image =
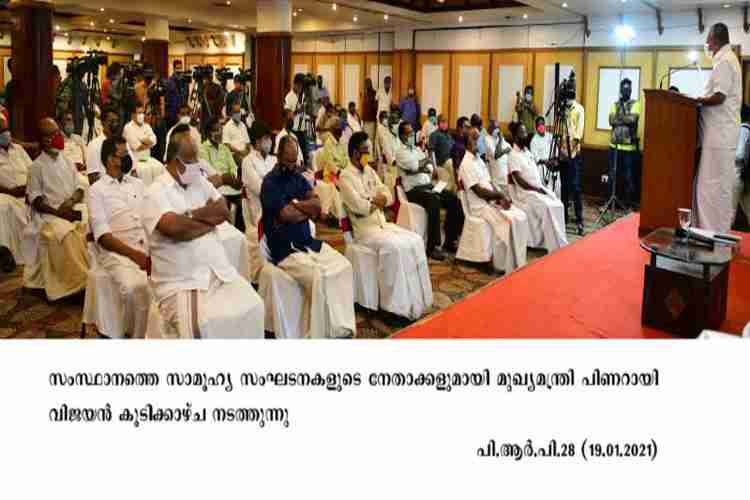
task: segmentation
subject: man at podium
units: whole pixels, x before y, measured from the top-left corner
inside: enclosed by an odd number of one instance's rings
[[[724,23],[716,23],[710,30],[705,47],[712,56],[713,69],[705,87],[705,96],[698,99],[702,106],[701,112],[702,150],[696,185],[695,204],[697,214],[696,227],[726,233],[731,229],[734,212],[732,203],[735,174],[734,162],[740,127],[740,108],[742,100],[742,78],[740,64],[730,45],[728,29]]]

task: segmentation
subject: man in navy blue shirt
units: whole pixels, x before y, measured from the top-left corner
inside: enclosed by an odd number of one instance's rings
[[[288,134],[279,141],[277,166],[265,176],[261,190],[262,218],[263,228],[273,262],[304,288],[305,302],[303,309],[306,336],[310,338],[327,338],[352,337],[356,331],[354,309],[353,270],[348,260],[328,245],[314,238],[312,221],[320,216],[320,201],[307,180],[300,174],[297,166],[298,148],[296,140]]]

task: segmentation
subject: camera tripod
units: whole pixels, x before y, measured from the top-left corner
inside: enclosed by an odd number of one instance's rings
[[[98,78],[97,72],[93,71],[88,71],[82,74],[73,73],[72,78],[72,108],[73,112],[74,126],[77,131],[82,131],[84,119],[88,125],[88,137],[84,138],[88,143],[92,140],[95,130],[95,107],[99,101],[101,94],[101,90]]]
[[[624,211],[628,211],[625,205],[617,196],[617,175],[621,153],[620,144],[618,141],[615,145],[614,163],[613,166],[613,175],[610,181],[613,187],[612,188],[609,200],[607,201],[595,223],[596,226],[600,226],[610,211],[615,218],[618,208]]]
[[[200,123],[203,130],[206,127],[208,122],[213,116],[213,112],[207,101],[203,80],[198,80],[192,90],[192,92],[188,101],[188,106],[191,111],[191,120],[195,123]],[[201,119],[204,112],[206,113],[206,118],[205,122]],[[205,130],[201,132],[205,134]]]

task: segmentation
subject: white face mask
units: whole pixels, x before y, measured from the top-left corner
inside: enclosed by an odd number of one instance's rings
[[[145,114],[143,113],[138,113],[136,116],[136,121],[138,125],[143,125],[143,124],[145,120]]]
[[[261,151],[265,154],[269,154],[271,150],[272,145],[272,141],[269,139],[263,139],[261,142]]]
[[[189,125],[190,123],[190,116],[182,116],[181,118],[180,116],[179,122],[180,124],[184,124]]]
[[[184,165],[185,169],[185,173],[179,174],[180,180],[183,185],[189,186],[196,182],[202,175],[202,173],[199,162],[191,163],[187,163],[178,158],[178,161]]]

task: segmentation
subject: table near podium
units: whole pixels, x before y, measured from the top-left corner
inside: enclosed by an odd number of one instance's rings
[[[651,254],[650,263],[646,265],[642,309],[642,324],[684,337],[696,337],[704,330],[718,330],[726,318],[730,264],[739,252],[739,245],[717,244],[711,247],[684,240],[675,236],[675,229],[658,229],[641,240],[641,247]]]
[[[660,228],[678,228],[677,214],[679,208],[692,208],[694,177],[697,169],[698,125],[698,101],[678,93],[664,90],[648,89],[644,91],[646,97],[642,171],[642,185],[639,235],[644,236]]]

